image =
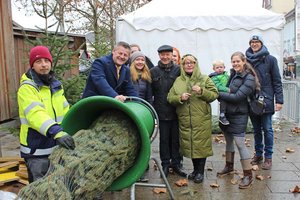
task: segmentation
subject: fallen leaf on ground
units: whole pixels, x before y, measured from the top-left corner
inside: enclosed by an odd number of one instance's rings
[[[213,171],[213,168],[211,167],[207,167],[207,171]]]
[[[217,137],[213,137],[213,141],[218,142],[220,139]]]
[[[269,175],[266,177],[269,179],[271,179],[271,176]]]
[[[153,192],[157,194],[163,193],[166,193],[167,191],[167,189],[165,188],[155,188],[154,187]]]
[[[252,168],[253,171],[257,171],[259,169],[258,165],[253,165]]]
[[[291,128],[291,132],[296,133],[300,133],[300,127],[296,127],[292,129]]]
[[[188,184],[188,180],[186,179],[181,179],[175,182],[175,183],[178,187],[187,186]]]
[[[296,151],[294,149],[290,148],[286,148],[286,152],[289,153],[294,153]]]
[[[185,189],[187,190],[183,190],[179,193],[182,195],[188,195],[192,197],[196,196],[194,195],[199,191],[192,189]]]
[[[221,143],[226,143],[219,137],[217,136],[212,139],[215,141],[215,142],[220,144]]]
[[[290,189],[289,192],[296,193],[300,193],[300,189],[298,185],[296,185],[295,188]]]
[[[216,183],[212,183],[211,182],[210,187],[215,188],[221,187]]]
[[[287,159],[287,156],[282,156],[282,159]]]
[[[239,181],[236,179],[231,179],[231,183],[234,185],[238,184]]]
[[[256,175],[256,179],[260,180],[264,180],[264,177],[261,175]]]
[[[154,170],[158,170],[158,167],[156,163],[155,162],[153,168],[154,166]]]

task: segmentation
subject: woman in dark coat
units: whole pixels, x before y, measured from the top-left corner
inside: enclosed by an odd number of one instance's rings
[[[247,148],[244,143],[245,139],[245,134],[248,122],[248,117],[249,111],[247,97],[254,93],[255,89],[259,87],[259,83],[255,72],[251,65],[248,63],[244,54],[240,52],[235,52],[231,57],[231,62],[233,69],[229,78],[228,85],[230,89],[230,93],[222,92],[219,93],[219,99],[226,101],[226,118],[229,120],[230,124],[226,126],[219,124],[224,134],[226,141],[226,163],[225,168],[221,171],[217,173],[219,176],[228,174],[233,171],[234,155],[235,150],[234,143],[235,143],[238,149],[240,155],[244,176],[239,186],[241,189],[250,187],[253,181],[252,172],[251,157]]]
[[[145,56],[142,52],[138,51],[137,51],[130,55],[131,64],[130,67],[130,72],[132,81],[134,88],[137,92],[138,96],[139,97],[147,101],[151,104],[153,103],[153,98],[151,84],[152,80],[150,71],[147,65],[145,60]]]
[[[197,59],[193,55],[189,55],[182,58],[181,74],[175,81],[168,95],[168,101],[176,107],[176,112],[178,116],[179,124],[180,150],[183,156],[187,157],[192,159],[194,170],[187,178],[194,180],[195,183],[199,183],[203,181],[204,169],[207,157],[213,155],[211,138],[212,128],[212,116],[210,103],[218,97],[218,92],[212,80],[206,75],[201,74],[197,63]]]

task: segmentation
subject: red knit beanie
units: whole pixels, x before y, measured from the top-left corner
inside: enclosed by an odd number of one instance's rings
[[[52,57],[48,48],[44,46],[37,46],[33,47],[30,51],[30,56],[29,61],[30,63],[30,67],[33,67],[33,63],[37,60],[41,58],[45,58],[49,60],[51,63],[52,65]]]

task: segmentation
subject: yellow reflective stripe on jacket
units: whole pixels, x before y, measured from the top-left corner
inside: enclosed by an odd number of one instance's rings
[[[23,81],[20,85],[21,86],[25,84],[28,84],[34,87],[35,88],[37,89],[35,90],[39,90],[38,85],[31,80],[27,80]]]
[[[55,147],[51,147],[53,148],[41,149],[36,149],[33,154],[30,155],[38,156],[47,155],[51,154]],[[26,147],[21,145],[20,147],[20,151],[26,154],[30,154],[31,152],[31,148]]]
[[[30,79],[24,74],[21,78],[20,85],[21,85],[18,91],[18,96],[19,114],[21,123],[20,138],[20,144],[27,146],[28,142],[27,141],[28,130],[31,128],[46,136],[48,130],[52,125],[61,123],[65,114],[69,111],[69,105],[64,95],[64,92],[62,88],[54,92],[54,94],[51,94],[50,87],[46,86],[38,86]]]
[[[28,125],[28,120],[27,122],[26,118],[20,118],[20,120],[21,124]]]
[[[58,124],[61,124],[62,120],[63,120],[64,116],[60,116],[56,118],[58,120],[56,120]]]
[[[46,133],[48,129],[49,127],[50,129],[50,125],[51,126],[57,122],[51,119],[48,119],[48,120],[44,122],[41,126],[39,130],[40,133],[43,133],[43,135],[46,135]]]
[[[27,115],[31,110],[37,106],[45,107],[44,106],[42,103],[38,102],[32,102],[26,109],[25,107],[24,114],[25,115]]]
[[[69,104],[66,100],[63,104],[64,108],[70,107],[69,106]]]

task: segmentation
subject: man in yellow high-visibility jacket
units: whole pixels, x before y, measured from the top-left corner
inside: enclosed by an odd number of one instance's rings
[[[52,63],[52,57],[47,47],[43,46],[36,46],[31,49],[29,61],[30,63],[30,69],[22,75],[18,92],[18,98],[19,114],[21,123],[20,138],[21,148],[20,146],[21,155],[25,160],[28,169],[29,181],[30,183],[42,177],[47,173],[49,166],[49,161],[48,157],[51,153],[56,145],[57,144],[68,149],[75,149],[75,144],[73,138],[65,132],[60,125],[64,116],[69,109],[69,105],[64,95],[64,91],[61,82],[55,79],[53,71],[51,71]]]

